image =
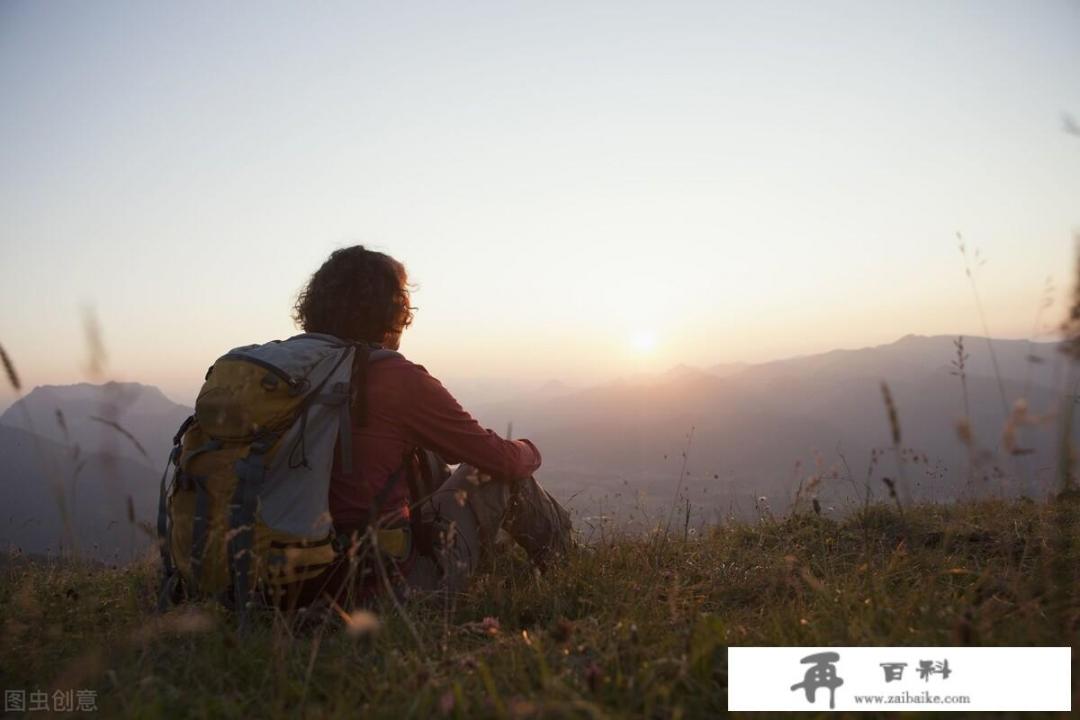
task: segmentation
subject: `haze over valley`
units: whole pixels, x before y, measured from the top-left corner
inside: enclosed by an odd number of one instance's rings
[[[901,502],[1025,494],[1042,498],[1053,488],[1057,458],[1053,419],[1062,399],[1065,363],[1055,344],[994,339],[1000,385],[985,338],[964,338],[966,388],[972,442],[962,442],[956,426],[965,418],[964,390],[957,368],[956,337],[906,336],[890,344],[759,363],[696,367],[681,365],[662,373],[633,376],[579,389],[553,381],[497,402],[464,402],[485,426],[533,440],[543,452],[542,483],[575,512],[586,535],[614,525],[642,531],[668,519],[674,509],[686,527],[785,511],[799,494],[808,508],[815,498],[822,513],[841,514],[867,496],[889,499],[883,477],[897,479]],[[80,551],[100,560],[123,563],[149,543],[161,473],[174,432],[191,408],[170,400],[155,387],[133,383],[87,384],[37,387],[0,415],[0,503],[6,510],[0,543],[30,553],[56,553],[65,534],[61,506],[70,515]],[[903,463],[898,465],[881,384],[887,382],[899,417]]]

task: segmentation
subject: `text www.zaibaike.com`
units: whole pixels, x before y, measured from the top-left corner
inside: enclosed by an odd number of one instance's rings
[[[938,704],[970,704],[971,700],[970,696],[962,695],[950,696],[932,695],[927,691],[915,695],[907,691],[903,693],[894,695],[854,695],[856,704],[871,704],[878,705],[897,704],[901,705],[908,704],[923,704],[927,705]]]

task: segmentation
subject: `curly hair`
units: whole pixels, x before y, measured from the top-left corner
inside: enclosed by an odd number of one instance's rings
[[[293,318],[305,332],[325,333],[347,340],[381,343],[389,336],[398,335],[412,323],[413,315],[405,266],[393,257],[358,245],[336,250],[312,276],[295,303]]]

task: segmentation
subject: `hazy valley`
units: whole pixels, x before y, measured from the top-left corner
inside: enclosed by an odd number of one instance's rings
[[[515,436],[531,438],[543,451],[542,482],[577,513],[580,527],[589,534],[610,521],[642,529],[677,510],[680,523],[696,526],[734,516],[785,511],[800,490],[807,503],[817,498],[821,512],[839,514],[864,500],[868,488],[874,500],[889,499],[882,477],[897,478],[901,502],[1025,494],[1042,498],[1054,484],[1056,438],[1053,417],[1062,402],[1065,364],[1054,344],[1011,340],[993,340],[1001,385],[984,338],[967,338],[963,384],[958,370],[955,338],[907,336],[890,345],[826,353],[759,364],[695,368],[682,366],[656,376],[631,378],[577,391],[553,382],[524,397],[470,407],[483,424],[503,431],[512,421]],[[150,540],[138,523],[153,523],[159,481],[173,432],[191,409],[168,399],[155,387],[132,383],[37,387],[0,416],[0,502],[6,510],[0,543],[30,553],[55,553],[63,536],[62,506],[71,516],[81,552],[109,562],[125,561]],[[899,418],[903,464],[898,465],[880,383],[888,383]],[[956,424],[965,417],[964,383],[972,442],[959,439]],[[1015,404],[1024,397],[1026,413]]]

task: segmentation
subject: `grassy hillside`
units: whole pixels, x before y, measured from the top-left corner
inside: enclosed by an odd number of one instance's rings
[[[712,717],[726,710],[725,649],[727,645],[1080,645],[1080,606],[1077,599],[1078,500],[1071,497],[1048,504],[991,502],[959,506],[871,507],[841,523],[811,514],[715,529],[706,536],[615,538],[578,551],[563,567],[539,577],[513,552],[504,553],[455,606],[410,604],[401,612],[390,605],[376,609],[378,629],[359,623],[352,634],[336,621],[295,633],[281,618],[264,617],[251,635],[241,641],[227,616],[208,604],[158,616],[153,613],[154,563],[119,569],[9,559],[0,572],[0,613],[5,618],[2,663],[5,688],[95,688],[103,714],[204,717],[478,717]]]

